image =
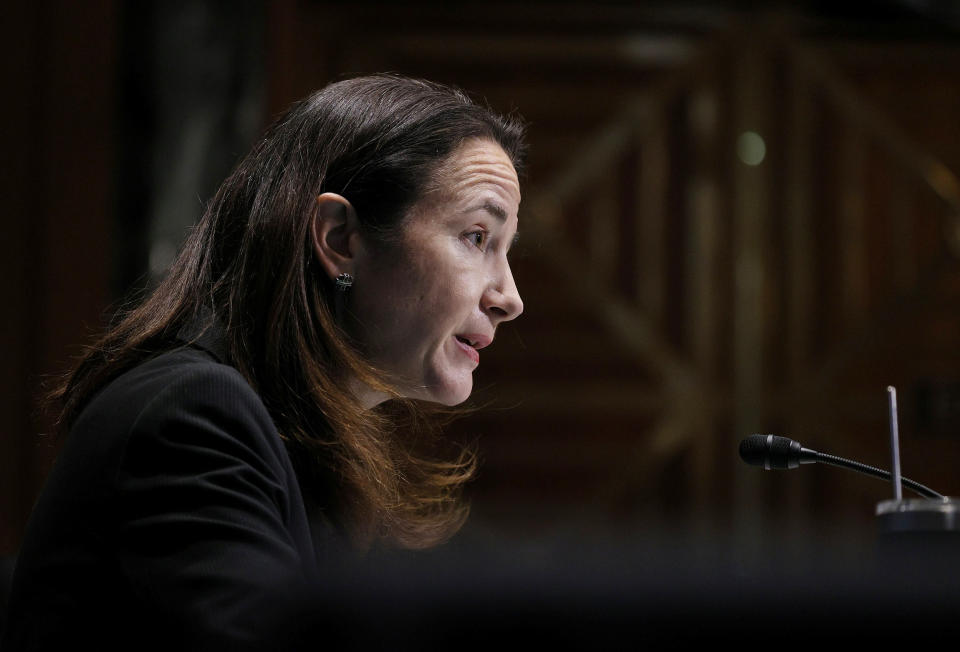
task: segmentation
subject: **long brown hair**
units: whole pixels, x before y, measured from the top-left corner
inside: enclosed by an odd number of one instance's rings
[[[517,119],[500,116],[473,102],[461,92],[439,84],[391,75],[378,75],[335,82],[298,103],[277,120],[221,186],[163,281],[139,306],[124,314],[87,352],[53,395],[61,402],[60,428],[67,430],[96,391],[118,375],[147,358],[180,345],[177,334],[198,323],[220,329],[229,362],[240,371],[263,400],[292,455],[304,485],[325,506],[331,519],[362,544],[381,538],[408,547],[426,547],[454,534],[467,515],[459,490],[475,469],[474,456],[467,451],[451,458],[438,457],[432,445],[438,441],[424,405],[398,398],[374,410],[365,410],[347,388],[350,377],[389,392],[389,385],[364,359],[336,321],[336,291],[313,257],[309,223],[317,195],[330,191],[344,196],[353,204],[365,234],[375,241],[389,242],[441,163],[467,138],[485,138],[498,143],[520,171],[524,154],[523,128]]]

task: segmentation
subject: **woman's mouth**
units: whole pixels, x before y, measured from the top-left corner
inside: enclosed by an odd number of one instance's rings
[[[455,335],[455,341],[460,349],[472,360],[475,365],[479,363],[479,354],[477,350],[478,343],[476,340],[472,340],[467,336]]]

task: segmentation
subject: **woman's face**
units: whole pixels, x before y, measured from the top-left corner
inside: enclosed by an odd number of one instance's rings
[[[518,317],[523,308],[506,255],[516,236],[520,194],[518,178],[511,161],[500,146],[489,140],[470,140],[456,150],[435,175],[430,191],[406,214],[398,243],[377,247],[363,247],[363,255],[357,258],[350,306],[360,330],[360,337],[374,364],[388,373],[402,395],[453,406],[469,398],[472,388],[472,373],[479,363],[480,350],[491,343],[498,324]],[[386,396],[364,397],[372,405]]]

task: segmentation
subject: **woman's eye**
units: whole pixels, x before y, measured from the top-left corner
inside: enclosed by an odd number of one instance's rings
[[[466,238],[475,246],[482,251],[486,248],[488,237],[488,233],[485,231],[474,231],[466,234]]]

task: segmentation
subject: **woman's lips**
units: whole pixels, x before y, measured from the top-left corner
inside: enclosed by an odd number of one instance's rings
[[[487,345],[488,341],[473,339],[468,335],[458,335],[453,337],[457,345],[472,361],[475,365],[479,363],[479,354],[477,349]],[[472,346],[470,342],[474,343]]]
[[[464,334],[458,334],[456,337],[468,344],[472,347],[477,350],[484,348],[492,343],[492,337],[483,334],[469,333]]]

